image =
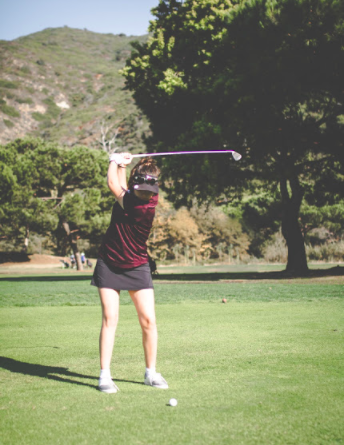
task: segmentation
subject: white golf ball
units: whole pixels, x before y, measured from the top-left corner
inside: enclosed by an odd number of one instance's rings
[[[178,403],[176,399],[172,398],[169,400],[169,405],[173,407],[177,406]]]

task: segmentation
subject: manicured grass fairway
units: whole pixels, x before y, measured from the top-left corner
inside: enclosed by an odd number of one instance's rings
[[[230,283],[164,283],[160,280],[156,285],[159,347],[158,368],[170,384],[169,390],[158,390],[142,385],[144,368],[139,325],[135,311],[127,295],[123,293],[112,372],[121,391],[115,395],[100,394],[96,389],[98,373],[98,353],[97,348],[100,320],[100,311],[96,290],[80,275],[71,281],[71,274],[46,277],[0,277],[1,306],[0,370],[1,380],[1,444],[192,444],[344,444],[344,368],[343,364],[344,336],[343,286],[340,279],[335,282],[302,280]],[[172,408],[166,405],[171,397],[178,399],[178,407]],[[224,296],[228,304],[219,303]]]

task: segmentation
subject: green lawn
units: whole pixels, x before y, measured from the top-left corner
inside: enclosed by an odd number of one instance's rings
[[[158,390],[142,385],[144,367],[140,331],[135,310],[126,293],[121,296],[120,317],[112,371],[121,392],[114,395],[105,395],[96,390],[98,371],[98,354],[97,347],[100,322],[100,310],[96,290],[89,285],[89,276],[67,274],[60,275],[20,276],[4,276],[0,277],[1,311],[0,351],[1,407],[1,444],[207,444],[344,444],[343,412],[344,408],[344,341],[343,280],[276,280],[224,282],[213,277],[213,282],[189,282],[158,279],[155,284],[159,332],[158,371],[163,373],[170,386],[169,390]],[[173,408],[166,405],[171,397],[178,399],[178,406]],[[220,303],[223,297],[227,298],[227,304]]]

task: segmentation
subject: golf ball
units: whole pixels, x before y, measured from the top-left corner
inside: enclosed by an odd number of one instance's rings
[[[177,406],[178,403],[176,399],[172,398],[169,400],[169,405],[173,407]]]

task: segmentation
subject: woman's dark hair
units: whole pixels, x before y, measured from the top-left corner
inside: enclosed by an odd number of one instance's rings
[[[160,169],[157,167],[156,162],[153,158],[149,157],[145,158],[142,158],[139,162],[131,171],[130,176],[128,182],[128,189],[130,189],[133,185],[133,179],[135,175],[150,175],[156,177],[158,177],[160,173]]]

